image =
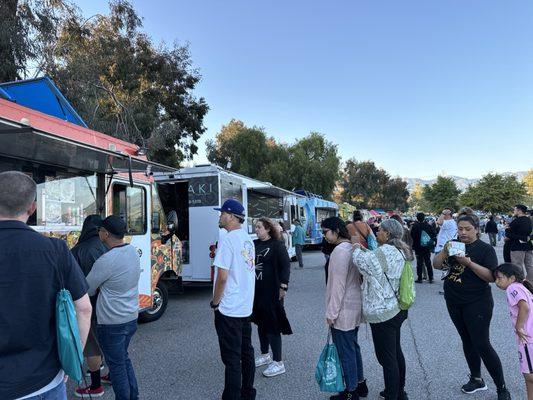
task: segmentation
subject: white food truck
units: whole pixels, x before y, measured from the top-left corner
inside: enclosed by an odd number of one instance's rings
[[[268,183],[249,178],[214,165],[202,165],[194,167],[184,168],[171,173],[154,173],[154,177],[159,187],[159,191],[165,211],[174,210],[178,212],[179,225],[176,234],[180,239],[182,247],[182,282],[212,282],[213,278],[212,264],[221,231],[218,226],[219,212],[213,209],[222,205],[225,200],[232,198],[239,200],[245,208],[246,218],[243,227],[255,239],[254,220],[261,217],[267,217],[282,223],[288,243],[289,256],[294,257],[295,253],[291,235],[291,222],[299,216],[298,200],[303,197],[293,192],[285,190]]]

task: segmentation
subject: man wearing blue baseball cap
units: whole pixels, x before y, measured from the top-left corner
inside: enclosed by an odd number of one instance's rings
[[[226,234],[219,243],[214,262],[216,268],[214,290],[211,306],[215,314],[215,326],[218,337],[222,361],[225,366],[225,385],[221,400],[254,400],[256,396],[256,390],[254,389],[255,361],[251,337],[251,326],[250,317],[252,312],[255,286],[255,250],[254,245],[248,234],[242,227],[245,217],[244,208],[240,202],[234,199],[225,200],[223,206],[214,210],[220,211],[219,227],[228,230]]]

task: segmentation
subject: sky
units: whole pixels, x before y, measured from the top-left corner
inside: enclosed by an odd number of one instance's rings
[[[189,44],[192,61],[203,77],[193,94],[206,98],[210,110],[205,119],[206,132],[199,142],[199,153],[194,163],[205,163],[205,141],[212,138],[233,118],[241,120],[247,125],[261,127],[280,142],[291,143],[315,130],[337,145],[341,159],[371,160],[395,177],[433,178],[440,174],[475,178],[487,173],[525,171],[533,167],[533,1],[471,0],[349,0],[327,1],[307,0],[261,1],[239,0],[137,0],[131,2],[143,20],[144,29],[155,42]],[[108,13],[107,0],[74,0],[86,16]]]

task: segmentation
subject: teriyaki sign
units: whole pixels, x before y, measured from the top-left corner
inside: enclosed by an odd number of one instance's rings
[[[218,186],[218,176],[209,176],[207,177],[203,177],[193,178],[189,180],[188,193],[189,203],[189,207],[217,206],[219,197]]]

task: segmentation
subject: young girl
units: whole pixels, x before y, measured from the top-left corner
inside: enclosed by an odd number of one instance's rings
[[[495,270],[494,274],[496,285],[501,289],[505,290],[512,320],[517,338],[519,349],[519,359],[521,370],[524,376],[527,390],[528,400],[533,400],[533,313],[531,312],[533,307],[533,286],[531,282],[525,280],[524,273],[521,267],[511,263],[503,263]]]

